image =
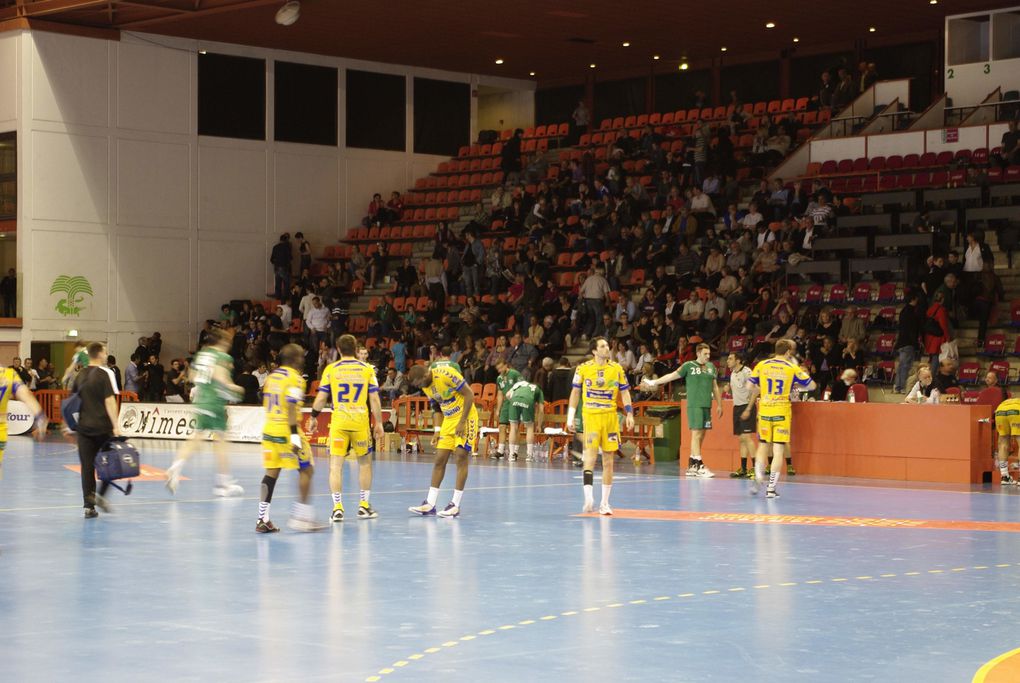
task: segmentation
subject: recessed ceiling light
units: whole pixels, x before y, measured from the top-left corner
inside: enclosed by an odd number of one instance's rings
[[[656,55],[658,54],[654,55],[653,56],[653,60],[660,60],[660,55]]]
[[[876,28],[874,27],[869,27],[869,32],[876,32]]]
[[[203,55],[207,54],[207,51],[203,49],[198,51],[198,54]]]
[[[929,4],[934,5],[938,4],[938,0],[929,0]]]
[[[592,63],[588,66],[592,69],[594,69],[596,68],[596,64],[595,63]]]
[[[536,75],[536,72],[532,71],[530,71],[529,74],[529,76],[533,76],[532,77]]]
[[[770,21],[771,22],[767,22],[765,26],[767,29],[771,29],[776,27],[775,23]]]
[[[794,43],[798,43],[799,41],[799,37],[794,37],[793,40]]]
[[[626,41],[622,43],[622,47],[630,47],[630,42]]]
[[[498,58],[495,60],[495,64],[500,65],[504,64],[504,60],[500,58]]]
[[[723,46],[720,49],[721,52],[725,52],[727,51],[727,47]]]
[[[688,63],[686,61],[682,61],[679,66],[679,70],[686,71],[689,67]]]

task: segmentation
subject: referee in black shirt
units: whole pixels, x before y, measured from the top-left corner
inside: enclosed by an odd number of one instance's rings
[[[95,458],[100,449],[113,437],[118,435],[117,425],[118,409],[112,374],[106,364],[108,355],[104,343],[94,342],[87,346],[89,364],[78,373],[72,389],[80,395],[81,405],[77,428],[77,441],[81,466],[81,477],[85,518],[97,517],[96,505],[107,512],[109,508],[104,496],[110,482],[102,482],[97,495],[95,472]]]

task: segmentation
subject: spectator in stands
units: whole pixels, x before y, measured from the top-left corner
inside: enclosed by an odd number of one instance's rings
[[[620,365],[628,376],[632,374],[637,368],[635,367],[636,359],[633,353],[625,343],[621,343],[619,339],[613,339],[610,343],[611,359]]]
[[[997,403],[1005,400],[1009,398],[1009,391],[1004,385],[1006,380],[1001,378],[995,371],[989,369],[984,378],[984,388],[982,392],[989,390],[998,390],[999,393]],[[1002,382],[1000,385],[1000,379]]]
[[[810,215],[815,229],[821,233],[826,232],[828,228],[832,225],[835,219],[835,212],[829,200],[827,194],[819,192],[816,196],[815,200],[807,206],[806,213]]]
[[[282,329],[289,330],[293,321],[293,313],[289,304],[285,300],[283,303],[276,305],[275,314],[278,318]]]
[[[760,287],[770,284],[781,272],[778,260],[778,255],[776,249],[776,245],[772,231],[767,231],[774,239],[765,241],[760,252],[752,265],[751,271],[754,279],[755,285]]]
[[[907,379],[915,361],[921,336],[924,315],[919,305],[919,296],[915,290],[911,290],[906,303],[901,311],[899,316],[897,337],[894,346],[898,357],[893,393],[905,393]]]
[[[958,367],[955,361],[947,360],[941,360],[938,366],[939,370],[934,379],[935,386],[941,395],[945,395],[948,389],[955,387],[959,387],[959,382],[956,375]]]
[[[789,208],[791,201],[790,191],[783,185],[783,181],[779,178],[774,178],[771,184],[772,192],[768,202],[771,213],[772,220],[782,220],[788,216]]]
[[[13,318],[17,317],[16,303],[17,291],[17,276],[15,268],[10,268],[7,275],[0,281],[0,294],[3,300],[3,317],[8,318]]]
[[[859,377],[863,377],[867,364],[866,353],[860,346],[859,341],[853,338],[849,338],[846,342],[840,356],[840,365],[845,368],[853,368]]]
[[[391,404],[397,398],[407,393],[407,389],[403,374],[392,368],[387,370],[386,378],[380,388],[381,392]]]
[[[713,307],[706,310],[705,316],[700,322],[697,329],[700,337],[710,344],[714,344],[722,334],[725,328],[725,322],[720,318],[718,309]]]
[[[832,107],[835,90],[835,86],[832,80],[831,72],[827,70],[820,75],[821,81],[818,93],[815,98],[817,104],[820,109],[828,109]]]
[[[135,394],[142,399],[141,381],[139,364],[140,358],[136,353],[131,355],[128,365],[125,370],[125,377],[124,390]],[[42,365],[45,359],[40,362],[40,370],[42,370]],[[40,379],[40,384],[42,383],[42,379]]]
[[[834,90],[832,100],[832,106],[835,112],[841,111],[852,103],[857,96],[857,92],[853,77],[847,68],[839,67],[837,74],[837,83]]]
[[[942,291],[936,291],[931,304],[926,311],[924,326],[924,352],[929,356],[931,366],[936,367],[942,344],[951,340],[951,335],[948,312],[943,302],[943,295]]]
[[[604,275],[603,269],[599,267],[583,281],[578,294],[584,303],[585,319],[586,320],[582,337],[585,340],[591,336],[595,326],[601,320],[611,289]]]
[[[402,264],[397,270],[395,275],[396,285],[396,295],[400,297],[405,297],[410,296],[412,290],[418,282],[418,269],[414,266],[411,257],[405,257]]]
[[[386,272],[388,257],[388,247],[386,243],[381,241],[377,243],[377,249],[371,256],[369,260],[369,271],[368,286],[373,288],[377,286],[379,280]]]
[[[145,381],[145,401],[150,402],[164,402],[165,391],[166,387],[165,382],[165,369],[159,361],[158,357],[154,355],[150,355],[146,364],[143,370]]]
[[[705,305],[695,289],[690,294],[688,299],[684,304],[680,317],[685,326],[692,329],[696,328],[698,324],[705,312]],[[668,321],[673,318],[667,318]]]
[[[374,193],[368,208],[368,213],[363,223],[366,227],[373,225],[379,225],[384,222],[386,218],[386,207],[380,193]]]
[[[284,295],[291,288],[291,272],[293,261],[292,250],[289,233],[285,233],[280,236],[279,241],[272,250],[270,261],[274,268],[275,282],[275,298],[282,299]]]
[[[522,337],[519,333],[512,334],[506,355],[506,362],[513,368],[522,374],[526,378],[530,376],[530,364],[538,355],[537,349],[532,345],[524,341]]]
[[[858,78],[859,78],[857,91],[862,94],[878,80],[876,66],[873,62],[870,66],[867,62],[860,62],[858,69]]]
[[[466,296],[481,296],[480,275],[482,266],[485,262],[485,250],[484,246],[473,230],[465,230],[464,235],[467,245],[462,259],[463,277]]]
[[[399,191],[392,191],[390,200],[386,203],[386,208],[388,215],[388,222],[399,222],[402,218],[404,203],[401,195]]]
[[[833,384],[829,398],[830,402],[842,402],[848,400],[850,387],[857,383],[858,373],[854,368],[847,368],[842,373],[838,381]]]
[[[579,100],[571,116],[573,120],[572,140],[576,143],[580,136],[588,132],[591,119],[591,114],[583,100]]]
[[[926,403],[939,403],[940,393],[935,385],[930,367],[927,365],[921,365],[918,370],[917,376],[917,380],[912,388],[905,398],[903,403],[913,403],[917,404]]]
[[[694,183],[699,188],[705,176],[711,137],[711,131],[707,121],[701,121],[697,126],[694,136],[694,149],[693,153],[694,163]]]
[[[299,272],[310,270],[312,262],[312,252],[310,243],[305,238],[302,232],[295,232],[295,239],[298,245],[299,261]]]
[[[1000,165],[1005,168],[1011,165],[1020,165],[1020,133],[1017,128],[1019,122],[1015,118],[1008,121],[1007,125],[1007,129],[1003,134],[1000,144],[1000,152],[997,158]]]
[[[851,304],[847,308],[842,320],[838,337],[840,342],[845,343],[852,339],[859,343],[863,342],[866,337],[866,328],[864,320],[857,316],[858,309],[856,305]]]
[[[1005,291],[1001,280],[994,270],[992,263],[986,260],[983,264],[982,270],[975,283],[975,295],[972,307],[973,314],[977,319],[979,323],[978,339],[977,343],[980,348],[984,346],[989,321],[999,302],[1005,300]]]
[[[959,277],[950,271],[944,277],[942,285],[936,290],[936,294],[942,293],[943,303],[946,309],[949,320],[951,326],[951,330],[959,326],[959,321],[961,317],[962,307],[959,295]]]
[[[748,211],[743,217],[739,223],[742,228],[754,230],[760,226],[758,225],[763,223],[764,219],[756,202],[751,202]],[[767,229],[767,223],[764,223],[766,227]]]
[[[940,255],[933,255],[927,259],[928,272],[923,279],[920,286],[930,301],[934,294],[943,283],[946,274],[945,259]]]
[[[186,361],[181,359],[173,359],[171,362],[171,367],[166,376],[166,396],[168,402],[188,402],[188,392],[187,377],[188,373]]]
[[[823,395],[827,387],[832,383],[834,370],[841,364],[832,336],[822,336],[820,344],[811,350],[808,355],[812,369],[812,377],[817,385],[819,395]]]
[[[521,171],[521,149],[523,134],[523,129],[517,128],[510,139],[504,142],[501,152],[501,159],[500,168],[504,175],[506,182],[512,183],[516,182]]]

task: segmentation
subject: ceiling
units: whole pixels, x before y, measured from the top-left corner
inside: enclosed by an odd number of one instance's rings
[[[95,27],[119,29],[344,57],[526,79],[532,71],[539,82],[582,81],[590,72],[589,64],[597,64],[597,73],[673,69],[683,57],[696,62],[716,58],[736,62],[754,55],[773,55],[794,47],[805,53],[823,46],[864,40],[885,42],[896,36],[940,35],[946,15],[1016,6],[1020,0],[924,0],[819,0],[812,4],[791,1],[730,0],[723,5],[685,0],[499,0],[301,0],[301,19],[291,27],[277,26],[273,17],[285,0],[0,0],[0,21],[20,17]]]

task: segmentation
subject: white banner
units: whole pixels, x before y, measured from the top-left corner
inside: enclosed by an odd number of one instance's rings
[[[162,404],[122,402],[118,422],[121,434],[125,437],[184,440],[194,432],[195,418],[193,407],[188,404]],[[227,441],[257,443],[261,441],[263,418],[263,408],[259,406],[227,406],[228,423]]]
[[[31,412],[22,402],[15,400],[9,400],[7,416],[8,435],[15,435],[26,434],[32,429],[34,418]]]

